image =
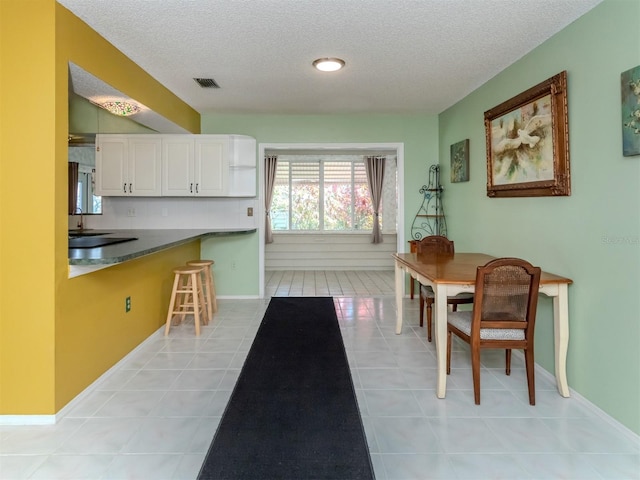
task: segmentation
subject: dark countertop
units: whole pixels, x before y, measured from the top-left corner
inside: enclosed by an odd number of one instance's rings
[[[131,260],[139,257],[184,244],[199,239],[216,236],[247,234],[256,232],[257,228],[241,228],[237,229],[170,229],[162,230],[140,229],[105,229],[87,230],[87,233],[105,232],[104,237],[135,237],[139,239],[102,247],[90,248],[68,248],[69,266],[107,266]]]

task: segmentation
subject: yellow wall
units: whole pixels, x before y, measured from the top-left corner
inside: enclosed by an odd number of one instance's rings
[[[56,106],[54,1],[11,1],[1,0],[0,8],[0,286],[0,413],[52,413],[54,402],[54,349],[55,259],[56,247],[54,239],[55,207]],[[28,196],[25,188],[27,174],[29,183]]]
[[[200,116],[54,0],[1,0],[0,5],[0,415],[55,413],[163,323],[161,312],[168,302],[166,284],[171,278],[171,267],[199,254],[199,242],[85,276],[68,279],[67,241],[67,213],[68,61],[73,62],[112,86],[194,133],[200,132]],[[124,297],[132,295],[132,313],[124,314]]]
[[[172,268],[200,256],[200,240],[185,245],[68,280],[58,294],[55,339],[56,411],[63,407],[81,391],[138,345],[165,322],[173,278]],[[131,312],[125,313],[125,298],[131,296]]]

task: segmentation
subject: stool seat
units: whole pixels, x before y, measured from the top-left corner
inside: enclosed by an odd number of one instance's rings
[[[186,262],[187,266],[202,267],[202,279],[205,301],[208,318],[211,320],[214,313],[218,312],[215,285],[212,268],[215,263],[215,261],[208,259],[198,259]]]
[[[201,318],[204,324],[208,324],[208,320],[203,290],[202,277],[203,266],[182,266],[173,269],[174,276],[174,280],[165,328],[165,336],[169,334],[174,315],[179,315],[179,322],[182,322],[187,314],[193,314],[196,335],[200,335],[200,328]]]

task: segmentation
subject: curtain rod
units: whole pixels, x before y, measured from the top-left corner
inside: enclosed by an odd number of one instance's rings
[[[368,149],[275,149],[269,148],[265,150],[265,155],[295,155],[299,156],[310,155],[345,155],[390,156],[396,156],[398,152],[394,149],[385,150],[383,149],[374,149],[376,150]]]

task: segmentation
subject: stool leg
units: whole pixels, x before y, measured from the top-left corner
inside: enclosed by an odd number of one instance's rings
[[[207,311],[207,318],[205,324],[209,326],[209,322],[213,320],[213,311],[211,307],[211,288],[209,288],[209,284],[207,270],[208,266],[202,269],[202,275],[200,275],[200,284],[202,288],[204,298],[204,302],[203,304]]]
[[[200,273],[197,277],[199,282],[197,292],[199,296],[199,300],[203,319],[203,324],[208,325],[210,317],[207,310],[208,306],[207,299],[205,295],[205,290],[202,276]]]
[[[199,291],[202,295],[200,300],[201,304],[202,312],[203,325],[208,325],[212,317],[212,313],[209,307],[209,298],[208,293],[206,287],[206,283],[200,274],[199,279],[200,283],[199,284]]]
[[[179,282],[179,275],[175,275],[174,280],[171,296],[170,303],[168,308],[167,321],[166,319],[165,331],[164,335],[166,336],[169,334],[171,323],[173,316],[173,312],[176,299]]]
[[[208,269],[207,281],[208,281],[211,294],[211,300],[213,311],[213,312],[217,312],[218,310],[217,306],[217,302],[215,286],[213,275],[212,267],[210,265]]]
[[[193,305],[194,311],[193,313],[195,326],[196,336],[200,336],[200,311],[201,305],[200,300],[202,297],[201,290],[198,286],[200,282],[198,281],[198,277],[200,274],[199,272],[190,275],[191,284],[192,288],[191,293],[193,301]]]
[[[208,320],[213,320],[213,314],[212,299],[213,301],[212,292],[212,288],[210,280],[209,271],[210,267],[204,267],[202,275],[203,279],[203,285],[205,300],[207,310]]]

